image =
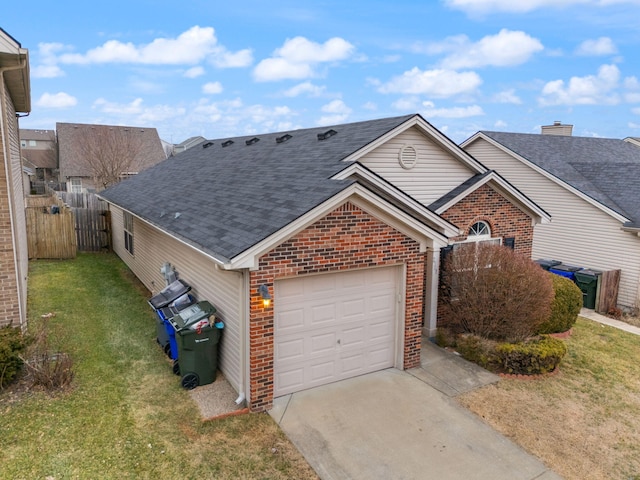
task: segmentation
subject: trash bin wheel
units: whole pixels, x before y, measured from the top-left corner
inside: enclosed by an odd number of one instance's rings
[[[186,389],[189,390],[196,388],[199,384],[199,378],[197,374],[191,372],[183,376],[181,382],[181,386]]]
[[[170,357],[171,355],[171,348],[170,343],[168,343],[164,345],[164,353],[168,356]]]
[[[174,360],[172,367],[172,370],[175,375],[180,375],[180,369],[179,365],[178,360]]]

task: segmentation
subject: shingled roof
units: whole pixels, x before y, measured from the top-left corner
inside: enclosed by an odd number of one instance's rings
[[[534,164],[612,210],[629,219],[625,226],[631,228],[640,228],[640,147],[624,140],[601,138],[529,134],[481,131],[482,134],[494,140],[511,151]]]
[[[410,119],[413,115],[403,116],[341,125],[206,141],[102,192],[100,196],[167,232],[223,261],[231,259],[270,235],[276,232],[352,184],[354,180],[332,180],[331,177],[350,165],[342,160]]]

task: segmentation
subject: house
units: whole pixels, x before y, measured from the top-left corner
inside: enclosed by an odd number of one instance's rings
[[[554,220],[550,223],[538,226],[535,231],[532,253],[534,259],[556,259],[568,264],[606,271],[621,269],[618,297],[618,306],[628,309],[637,309],[640,305],[640,144],[637,139],[616,139],[572,136],[572,126],[557,123],[542,128],[542,134],[529,134],[480,131],[461,144],[464,149],[488,167],[499,171],[502,176],[550,214]]]
[[[523,255],[530,255],[534,224],[550,221],[548,215],[495,172],[487,169],[417,114],[334,126],[206,141],[100,193],[110,204],[114,250],[154,294],[164,286],[162,267],[168,261],[193,288],[196,297],[212,301],[225,324],[218,363],[225,376],[254,411],[269,409],[274,397],[389,367],[410,368],[419,365],[421,334],[434,335],[436,330],[440,250],[455,241],[506,241]],[[271,296],[269,306],[262,300]]]
[[[134,175],[166,158],[162,143],[155,128],[86,124],[56,123],[56,129],[58,138],[59,160],[59,174],[61,182],[67,182],[67,192],[84,192],[88,190],[100,190],[129,176]]]
[[[190,137],[182,142],[178,144],[173,145],[173,153],[175,154],[183,152],[188,149],[198,145],[207,140],[201,136],[193,136],[195,137]]]
[[[2,233],[0,237],[0,326],[11,324],[15,326],[26,327],[26,296],[28,261],[22,166],[19,135],[19,113],[26,113],[31,111],[29,64],[28,50],[6,32],[0,28],[0,197],[0,225]]]
[[[20,141],[22,152],[23,165],[33,171],[33,177],[31,181],[31,187],[40,194],[43,194],[45,185],[57,186],[58,180],[58,156],[56,134],[55,130],[19,129]],[[26,193],[30,193],[28,189]]]

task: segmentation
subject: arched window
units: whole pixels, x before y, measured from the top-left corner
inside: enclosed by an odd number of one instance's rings
[[[482,241],[491,238],[491,230],[487,222],[482,221],[478,221],[471,226],[469,230],[468,241]]]

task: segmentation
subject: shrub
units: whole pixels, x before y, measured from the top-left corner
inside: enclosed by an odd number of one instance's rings
[[[19,371],[22,365],[22,361],[19,354],[25,349],[26,345],[25,340],[20,330],[11,326],[0,327],[0,388],[10,383],[15,377]]]
[[[33,385],[41,386],[49,390],[52,390],[64,387],[70,384],[74,377],[73,362],[70,356],[65,353],[60,353],[53,351],[49,341],[49,319],[44,317],[43,323],[38,326],[33,336],[33,342],[27,351],[28,359],[24,362],[32,380]]]
[[[540,324],[550,317],[550,306],[554,295],[551,277],[534,262],[506,247],[480,243],[459,244],[448,256],[444,262],[441,289],[441,300],[443,324],[456,332],[471,333],[489,339],[500,341],[521,341],[536,333]]]
[[[566,332],[575,324],[582,305],[582,293],[580,289],[574,282],[567,278],[550,273],[547,274],[552,278],[554,293],[554,298],[551,304],[551,313],[548,319],[540,325],[537,331],[540,334],[544,334]]]
[[[530,375],[552,372],[557,367],[567,351],[564,341],[547,336],[543,336],[526,342],[514,343],[503,343],[496,345],[495,350],[496,358],[499,363],[501,370],[507,373]]]
[[[496,343],[473,334],[462,334],[457,337],[455,347],[457,352],[464,358],[485,368],[490,369],[495,362],[495,356],[494,349]]]

